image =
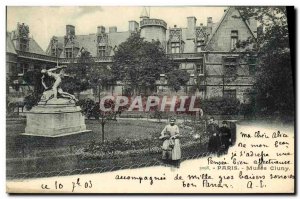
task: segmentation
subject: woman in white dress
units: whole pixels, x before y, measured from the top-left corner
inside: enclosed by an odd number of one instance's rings
[[[177,125],[175,125],[175,119],[171,119],[170,122],[170,124],[166,125],[162,132],[161,133],[161,137],[160,135],[159,139],[164,139],[163,145],[162,146],[163,152],[162,159],[166,160],[166,159],[170,160],[179,161],[181,158],[181,149],[179,137],[179,129]]]

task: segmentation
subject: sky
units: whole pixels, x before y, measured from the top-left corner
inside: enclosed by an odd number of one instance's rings
[[[65,36],[65,26],[68,24],[74,25],[76,30],[75,31],[77,35],[96,33],[97,26],[105,26],[107,32],[109,26],[117,26],[118,31],[128,31],[128,21],[133,20],[140,21],[140,16],[144,8],[145,7],[123,7],[94,7],[90,6],[64,7],[51,6],[51,7],[7,6],[7,31],[11,31],[16,29],[17,23],[24,23],[29,26],[30,32],[30,36],[34,38],[42,48],[45,51],[52,36]],[[194,16],[197,18],[197,26],[201,23],[206,24],[207,17],[212,17],[214,22],[218,22],[221,18],[224,12],[225,7],[190,7],[179,6],[175,7],[147,7],[147,11],[150,12],[150,18],[154,18],[163,19],[167,24],[169,28],[175,26],[185,28],[187,25],[187,17]]]

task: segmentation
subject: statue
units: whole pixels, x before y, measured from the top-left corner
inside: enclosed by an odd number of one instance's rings
[[[73,101],[76,102],[77,100],[74,95],[72,95],[66,92],[64,92],[60,86],[62,81],[62,78],[65,76],[63,68],[65,68],[68,66],[57,66],[57,67],[46,70],[47,69],[43,69],[41,72],[43,75],[41,79],[42,79],[42,84],[45,89],[42,96],[41,101],[46,103],[51,99],[57,99],[59,95],[62,98],[66,98],[71,100],[69,101]],[[49,87],[45,84],[44,79],[46,76],[50,77],[54,79],[54,83],[53,83],[52,87]],[[58,73],[53,72],[58,70],[60,70],[60,72]]]
[[[48,70],[44,69],[41,72],[43,75],[41,80],[45,90],[41,99],[39,103],[30,110],[30,114],[26,114],[26,126],[24,135],[33,136],[52,137],[54,138],[68,135],[72,135],[85,132],[92,132],[86,129],[85,121],[85,117],[82,113],[80,106],[76,106],[76,100],[75,96],[63,91],[61,87],[62,78],[69,75],[65,75],[64,70],[67,66],[57,66],[57,67],[49,69]],[[54,81],[51,84],[46,81],[48,78]]]
[[[76,103],[77,99],[72,95],[68,93],[63,91],[61,87],[62,79],[65,76],[64,71],[65,66],[57,66],[57,67],[49,69],[48,70],[44,69],[40,72],[44,75],[42,75],[41,82],[45,90],[43,94],[39,103],[30,110],[30,114],[26,114],[26,126],[24,135],[33,136],[52,137],[54,138],[68,135],[72,135],[85,132],[92,132],[86,129],[85,121],[85,117],[82,113],[80,106],[77,106]],[[54,80],[50,84],[45,80]]]

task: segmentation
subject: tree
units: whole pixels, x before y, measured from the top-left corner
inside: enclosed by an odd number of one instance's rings
[[[40,70],[38,69],[33,69],[35,70],[30,70],[24,73],[23,79],[26,83],[30,89],[30,86],[33,86],[33,92],[31,93],[27,96],[25,96],[24,101],[24,105],[27,110],[30,110],[33,106],[37,105],[40,100],[41,97],[44,90],[44,88],[41,83],[41,81],[42,75]],[[46,81],[50,81],[52,80],[47,79]]]
[[[115,106],[117,105],[115,99],[107,99],[103,101],[102,100],[102,105],[106,110],[102,110],[100,107],[100,103],[98,102],[94,102],[93,100],[89,99],[82,99],[77,102],[76,105],[81,107],[82,112],[88,120],[89,119],[94,118],[99,122],[101,126],[102,136],[102,141],[104,141],[105,137],[105,125],[110,121],[117,121],[117,115],[120,115],[121,113],[129,108],[129,105],[121,106],[120,106],[115,111]]]
[[[168,81],[168,86],[171,88],[176,92],[178,92],[181,88],[181,86],[184,86],[189,81],[190,77],[189,73],[185,71],[183,71],[179,69],[176,69],[171,71],[166,74]]]
[[[237,47],[245,47],[252,44],[254,47],[249,53],[249,55],[256,55],[258,60],[257,64],[257,68],[255,88],[256,92],[257,92],[255,102],[258,113],[269,116],[271,115],[278,114],[284,118],[287,116],[293,116],[295,107],[292,70],[290,52],[289,37],[287,16],[286,7],[238,7],[242,17],[244,20],[248,20],[252,17],[258,21],[259,25],[256,39],[249,39],[245,41],[239,41]]]
[[[40,94],[42,93],[44,89],[41,83],[41,79],[42,75],[40,70],[36,69],[32,70],[30,70],[24,73],[23,78],[23,79],[26,83],[29,86],[33,86],[33,92]]]
[[[92,87],[91,86],[88,81],[89,75],[88,71],[95,63],[90,54],[88,51],[83,51],[80,56],[77,62],[77,63],[72,62],[74,63],[69,64],[67,68],[65,69],[65,73],[70,76],[66,78],[64,78],[64,81],[62,85],[63,90],[72,94],[77,93],[79,93],[88,89]]]
[[[165,51],[161,46],[159,41],[148,42],[141,38],[139,33],[133,33],[126,41],[120,44],[114,56],[114,62],[112,68],[113,73],[116,80],[122,81],[129,86],[132,92],[131,94],[140,94],[142,90],[145,94],[148,91],[154,91],[156,87],[156,80],[159,80],[160,74],[164,74],[178,68],[178,65],[171,60],[167,58]]]
[[[104,105],[105,108],[109,108],[112,110],[108,111],[104,111],[100,109],[99,105],[97,106],[99,113],[100,121],[102,132],[102,141],[106,140],[105,139],[105,125],[106,125],[108,121],[112,120],[116,120],[117,111],[114,111],[115,105],[115,101],[111,100],[105,100]]]
[[[72,93],[76,92],[79,93],[86,90],[91,88],[98,92],[99,97],[101,88],[102,87],[112,83],[113,79],[111,71],[109,65],[102,65],[95,63],[95,62],[90,53],[90,52],[83,50],[77,62],[77,63],[70,64],[66,70],[66,73],[70,75],[63,84],[63,89],[66,89],[66,91]]]

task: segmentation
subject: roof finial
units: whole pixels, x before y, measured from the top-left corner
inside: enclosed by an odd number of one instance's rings
[[[140,18],[142,19],[146,19],[150,18],[150,16],[146,8],[147,7],[143,7],[142,14],[141,12]],[[149,10],[150,12],[150,7]]]

